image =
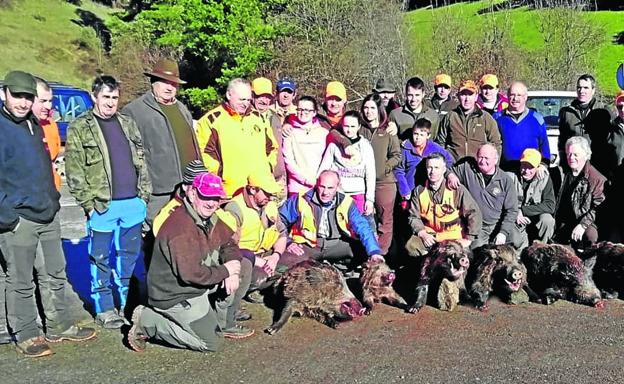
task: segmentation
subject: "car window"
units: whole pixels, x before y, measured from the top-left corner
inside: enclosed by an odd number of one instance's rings
[[[527,106],[536,110],[544,116],[545,121],[548,126],[558,126],[558,116],[560,108],[570,104],[574,99],[574,97],[530,97],[527,101]]]
[[[58,122],[65,122],[69,123],[86,112],[88,108],[83,97],[78,95],[54,94],[53,98],[54,112],[54,119]]]

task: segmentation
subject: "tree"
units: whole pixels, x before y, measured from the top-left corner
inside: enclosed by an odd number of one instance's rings
[[[184,59],[183,74],[193,75],[187,77],[190,88],[184,91],[193,107],[204,109],[217,102],[217,96],[231,78],[253,74],[261,63],[270,59],[272,51],[272,42],[277,34],[276,28],[267,21],[267,11],[275,5],[276,1],[248,0],[162,0],[151,2],[149,9],[143,10],[129,23],[119,24],[123,29],[142,40],[145,46],[154,45],[169,52],[178,59]]]
[[[299,94],[303,93],[320,95],[322,87],[330,80],[339,80],[349,88],[349,99],[354,100],[369,93],[376,80],[382,77],[399,87],[405,80],[407,71],[403,43],[401,4],[398,0],[291,0],[277,17],[277,21],[284,32],[278,40],[275,59],[267,70],[275,73],[278,77],[285,74],[301,81],[303,87]]]

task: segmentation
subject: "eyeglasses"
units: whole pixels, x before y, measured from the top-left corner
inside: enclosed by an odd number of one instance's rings
[[[307,113],[311,113],[315,111],[314,109],[307,109],[301,108],[297,108],[296,111],[298,112]]]

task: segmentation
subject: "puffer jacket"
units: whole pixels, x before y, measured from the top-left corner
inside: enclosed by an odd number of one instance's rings
[[[100,213],[106,211],[112,197],[112,180],[110,159],[105,139],[92,111],[90,111],[72,122],[68,130],[65,154],[67,181],[71,193],[87,213],[94,209]],[[137,176],[137,195],[147,203],[152,189],[150,176],[148,172],[142,138],[136,123],[131,117],[121,114],[116,115],[130,146],[132,161],[135,167]]]
[[[571,198],[572,210],[579,224],[585,229],[596,222],[596,208],[605,201],[604,186],[606,178],[598,172],[588,161],[579,176],[579,179],[571,193]],[[563,198],[563,188],[559,193],[557,200],[557,211]],[[565,177],[572,177],[571,171],[567,170]]]

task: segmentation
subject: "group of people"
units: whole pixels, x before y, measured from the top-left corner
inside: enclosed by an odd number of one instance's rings
[[[307,259],[328,260],[349,274],[368,259],[401,263],[404,258],[423,256],[439,241],[458,240],[467,248],[508,243],[519,249],[533,240],[564,242],[581,249],[603,237],[619,241],[623,228],[601,209],[622,209],[615,197],[623,184],[622,163],[624,156],[624,90],[615,97],[616,118],[595,99],[595,78],[586,74],[577,79],[577,99],[560,111],[561,148],[550,149],[543,115],[527,106],[527,86],[514,81],[503,95],[496,75],[486,73],[479,82],[463,81],[452,96],[452,77],[443,73],[433,79],[434,96],[425,100],[426,84],[416,76],[405,83],[403,106],[395,100],[396,89],[381,78],[356,109],[349,110],[346,86],[337,80],[327,83],[321,105],[313,96],[298,95],[296,81],[286,77],[274,83],[263,76],[250,81],[238,78],[229,81],[224,102],[195,122],[186,106],[175,97],[183,83],[176,62],[164,59],[147,72],[152,88],[119,111],[120,83],[111,76],[98,76],[92,84],[93,109],[71,123],[65,146],[66,184],[86,215],[93,309],[97,326],[114,330],[128,324],[127,340],[133,351],[143,351],[149,341],[200,351],[218,351],[224,338],[241,339],[253,335],[254,330],[241,324],[252,316],[240,307],[243,299],[262,303],[262,292],[292,266]],[[0,343],[15,342],[18,351],[31,358],[52,354],[48,343],[94,339],[96,329],[72,323],[67,310],[73,291],[68,287],[60,238],[59,201],[60,178],[55,175],[53,161],[58,152],[51,116],[51,90],[48,83],[25,72],[13,71],[4,78],[0,127],[6,139],[0,145],[0,231],[2,308],[0,322]],[[134,308],[126,306],[131,278],[139,256],[146,259],[147,298]],[[552,151],[559,151],[566,160],[560,173],[549,168]],[[36,307],[36,284],[43,304],[41,314]]]

